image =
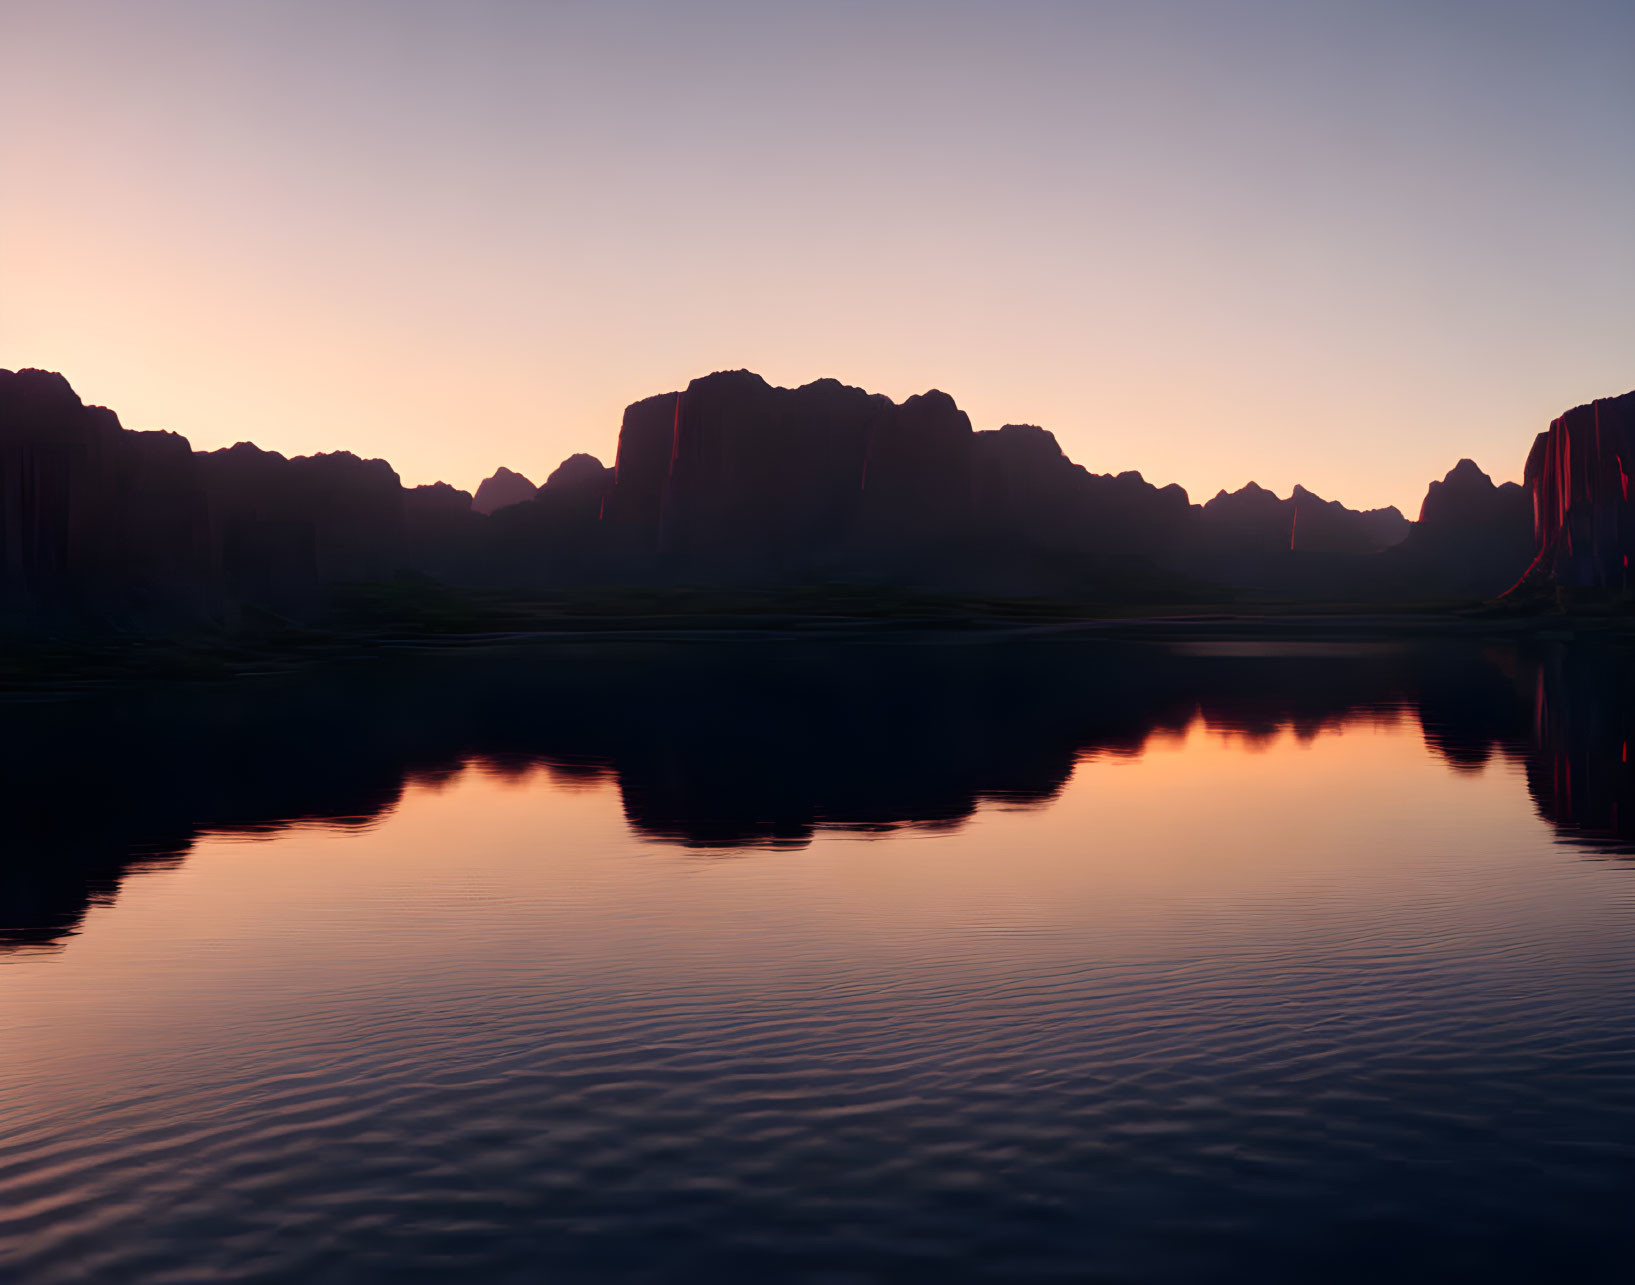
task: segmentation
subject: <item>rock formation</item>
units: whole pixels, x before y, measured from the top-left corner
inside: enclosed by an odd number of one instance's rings
[[[60,374],[28,369],[0,372],[0,616],[13,625],[54,628],[96,624],[122,626],[205,621],[217,606],[217,576],[205,494],[188,441],[172,433],[125,431],[112,410],[85,406]]]
[[[1376,553],[1401,542],[1408,535],[1410,524],[1395,507],[1362,511],[1351,510],[1336,501],[1327,501],[1297,484],[1287,500],[1251,482],[1236,492],[1222,491],[1200,508],[1200,527],[1212,551],[1235,554],[1268,554],[1282,551],[1361,554]]]
[[[834,579],[887,579],[927,585],[1037,591],[1071,589],[1058,568],[1041,580],[1042,558],[1162,560],[1183,544],[1188,502],[1180,488],[1153,488],[1136,473],[1101,478],[1068,461],[1049,433],[1027,425],[978,434],[950,397],[936,390],[898,403],[828,379],[794,389],[775,388],[749,372],[737,370],[695,380],[684,391],[638,402],[626,411],[613,476],[602,507],[610,548],[651,576],[771,582]]]
[[[1635,513],[1630,504],[1630,469],[1635,466],[1635,396],[1634,392],[1613,398],[1601,399],[1565,412],[1537,437],[1523,475],[1531,501],[1533,525],[1533,562],[1529,572],[1531,578],[1573,588],[1630,589],[1630,560],[1635,551]]]
[[[1622,586],[1629,530],[1626,467],[1635,395],[1570,411],[1539,441],[1527,471],[1532,495],[1513,484],[1498,487],[1468,460],[1431,486],[1416,524],[1393,509],[1355,512],[1299,487],[1285,500],[1253,483],[1194,507],[1179,486],[1154,487],[1137,472],[1099,476],[1070,461],[1049,431],[1025,424],[978,432],[949,396],[934,390],[899,403],[832,380],[780,389],[748,371],[719,372],[626,409],[613,468],[588,455],[572,455],[540,487],[502,467],[473,496],[441,483],[406,490],[388,463],[342,452],[291,458],[247,444],[198,454],[176,435],[126,432],[110,411],[83,406],[61,376],[29,371],[0,375],[0,607],[9,621],[228,619],[245,604],[299,619],[321,610],[326,585],[420,573],[454,584],[509,586],[704,584],[758,586],[864,582],[952,591],[1141,600],[1248,591],[1285,598],[1366,600],[1492,596],[1510,584],[1537,552],[1536,574],[1576,585]]]
[[[404,561],[408,567],[444,581],[457,581],[468,578],[472,565],[479,556],[485,530],[485,519],[474,511],[472,494],[439,481],[405,490],[403,495],[404,529]]]
[[[615,531],[615,544],[635,559],[652,559],[679,574],[748,579],[796,575],[835,556],[843,545],[858,538],[866,512],[885,532],[895,529],[887,510],[904,488],[933,489],[924,478],[903,478],[912,430],[894,431],[895,405],[829,379],[795,390],[774,388],[745,370],[695,379],[684,391],[636,403],[627,410],[603,515]]]
[[[1498,485],[1470,459],[1463,459],[1439,482],[1430,483],[1417,522],[1400,548],[1399,564],[1407,569],[1417,596],[1492,597],[1504,592],[1526,570],[1532,553],[1530,503],[1528,492],[1513,482]]]
[[[211,518],[230,596],[288,614],[304,614],[314,609],[320,584],[388,579],[403,567],[405,558],[404,491],[394,470],[383,460],[363,460],[347,451],[291,458],[244,443],[197,456],[210,501]]]
[[[1115,476],[1094,474],[1066,458],[1052,433],[1032,425],[1009,425],[972,435],[973,520],[986,549],[1006,551],[1012,563],[1064,554],[1098,560],[1141,559],[1156,565],[1180,565],[1190,542],[1192,519],[1185,490],[1173,485],[1160,488],[1148,483],[1134,470]]]
[[[547,584],[568,585],[621,580],[624,568],[609,556],[602,517],[604,498],[612,482],[612,472],[590,454],[575,454],[553,471],[531,499],[499,509],[487,519],[480,560],[469,578],[485,583],[504,585]]]

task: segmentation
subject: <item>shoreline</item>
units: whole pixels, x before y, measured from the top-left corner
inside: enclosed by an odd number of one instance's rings
[[[878,645],[1127,644],[1186,648],[1416,643],[1442,639],[1554,642],[1635,640],[1635,614],[1603,602],[1591,608],[1465,604],[1438,606],[1286,603],[1096,604],[1033,599],[978,599],[878,593],[727,595],[673,591],[520,596],[496,593],[409,595],[370,586],[343,597],[323,622],[307,626],[264,620],[237,631],[198,631],[166,637],[22,638],[0,643],[0,695],[13,696],[82,690],[114,684],[232,680],[392,656],[628,645]]]

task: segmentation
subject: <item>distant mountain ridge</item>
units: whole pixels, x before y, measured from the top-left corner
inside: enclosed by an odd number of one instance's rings
[[[84,406],[60,374],[0,371],[0,609],[11,623],[218,621],[244,604],[298,618],[317,611],[324,585],[416,573],[470,585],[879,583],[974,592],[1130,600],[1252,590],[1305,598],[1486,596],[1506,588],[1535,554],[1529,493],[1511,484],[1498,488],[1468,460],[1431,486],[1416,524],[1393,508],[1358,512],[1299,487],[1284,499],[1252,483],[1195,506],[1179,486],[1154,486],[1136,472],[1100,476],[1069,460],[1048,430],[1027,424],[977,432],[949,395],[936,390],[899,402],[827,379],[788,390],[746,371],[718,372],[626,408],[612,468],[585,454],[571,456],[540,485],[502,467],[472,495],[442,483],[406,489],[388,463],[342,452],[290,458],[248,444],[196,453],[176,434],[128,432],[110,410]]]
[[[1297,483],[1288,499],[1282,499],[1252,481],[1236,492],[1221,491],[1201,507],[1200,520],[1213,538],[1235,546],[1252,546],[1261,552],[1282,549],[1340,553],[1375,553],[1399,543],[1408,536],[1412,524],[1394,507],[1354,512],[1336,501],[1326,501]]]

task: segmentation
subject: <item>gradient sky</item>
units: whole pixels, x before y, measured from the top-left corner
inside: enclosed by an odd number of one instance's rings
[[[933,386],[952,392],[978,428],[1039,422],[1087,467],[1183,483],[1196,500],[1253,478],[1284,493],[1296,481],[1355,506],[1395,503],[1414,514],[1426,482],[1468,454],[1499,478],[1518,477],[1531,435],[1571,404],[1635,388],[1635,3],[1210,3],[770,3],[87,3],[0,0],[0,366],[55,368],[134,428],[175,428],[206,449],[245,439],[288,453],[343,448],[391,459],[408,484],[444,479],[469,488],[501,462],[539,479],[575,449],[611,460],[622,406],[715,369],[748,367],[783,385],[831,375],[899,399]]]

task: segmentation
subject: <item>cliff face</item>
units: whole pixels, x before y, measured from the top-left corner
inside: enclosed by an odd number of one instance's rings
[[[1635,396],[1634,392],[1570,409],[1537,438],[1526,464],[1525,481],[1532,505],[1534,562],[1530,575],[1569,587],[1628,590],[1631,586],[1630,559],[1635,552],[1635,513],[1630,504],[1630,470],[1635,464]]]
[[[118,624],[204,619],[216,605],[217,587],[206,497],[188,441],[174,434],[127,432],[112,411],[84,405],[62,376],[37,370],[0,371],[0,614],[22,623],[68,623],[88,617]]]
[[[286,613],[305,614],[315,608],[321,583],[389,579],[406,561],[404,490],[395,472],[382,460],[364,460],[345,451],[292,459],[243,443],[197,457],[209,499],[214,540],[219,548],[229,595]]]
[[[677,567],[753,578],[833,554],[837,544],[856,536],[867,514],[883,529],[891,529],[890,500],[901,492],[913,445],[911,431],[893,431],[896,408],[887,400],[826,380],[794,390],[774,388],[748,371],[719,373],[692,381],[684,391],[636,403],[626,410],[612,481],[603,510],[621,548],[638,558],[647,556]]]
[[[1136,473],[1101,478],[1068,461],[1049,432],[1027,425],[976,434],[951,397],[934,390],[899,403],[827,379],[795,389],[776,388],[740,370],[696,379],[683,391],[635,403],[626,412],[613,476],[601,509],[610,545],[636,566],[646,557],[654,575],[766,580],[813,578],[898,578],[930,584],[968,583],[1030,591],[1065,588],[1076,572],[1059,564],[1040,580],[1040,555],[1088,562],[1133,556],[1162,560],[1184,543],[1188,505],[1181,489],[1152,487]]]

